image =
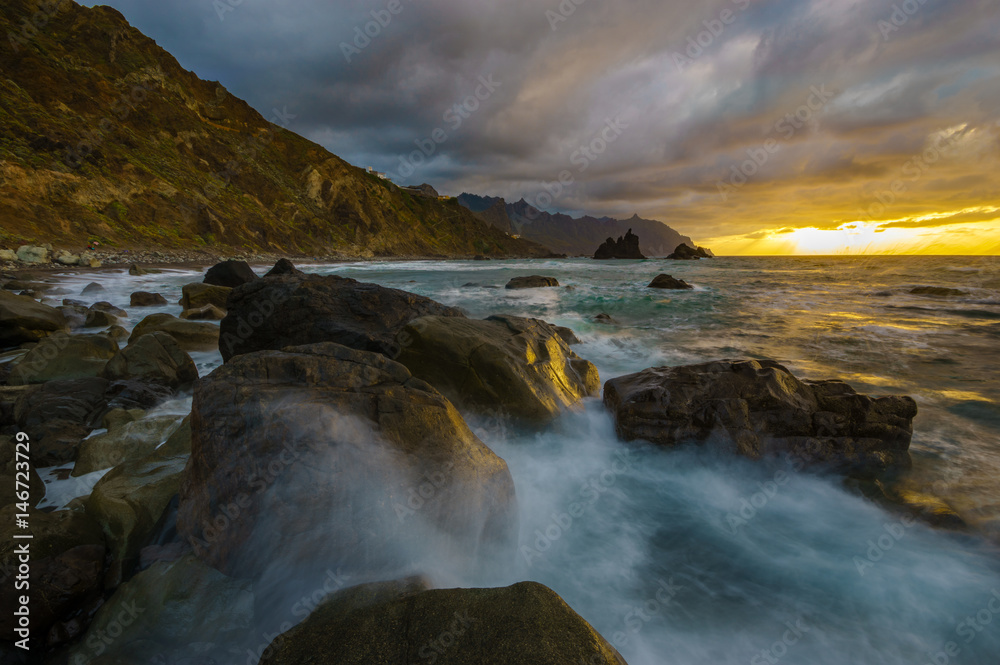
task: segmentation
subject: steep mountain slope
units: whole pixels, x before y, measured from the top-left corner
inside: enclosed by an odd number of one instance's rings
[[[203,246],[276,252],[368,256],[407,255],[547,255],[548,250],[490,227],[455,202],[407,194],[391,183],[352,166],[316,144],[278,126],[279,114],[268,120],[217,83],[201,80],[109,7],[82,8],[70,0],[5,0],[0,20],[0,247],[38,241],[78,249],[93,240],[119,248],[189,249]]]
[[[682,243],[694,246],[693,241],[659,221],[642,219],[636,215],[627,220],[590,217],[573,218],[563,214],[552,214],[537,210],[523,199],[513,204],[507,203],[501,198],[482,196],[464,193],[458,197],[460,203],[478,215],[480,219],[494,226],[550,248],[555,252],[575,256],[591,256],[607,239],[622,236],[630,229],[640,238],[640,249],[645,256],[662,257],[669,255]]]

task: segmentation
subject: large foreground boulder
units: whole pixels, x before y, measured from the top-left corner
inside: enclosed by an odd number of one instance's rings
[[[283,569],[335,562],[367,573],[409,566],[435,532],[447,540],[453,556],[472,558],[481,547],[486,553],[508,543],[516,526],[514,486],[506,464],[474,436],[453,406],[431,386],[412,377],[407,368],[380,355],[328,343],[241,355],[195,384],[191,421],[192,455],[182,485],[178,527],[201,558],[228,574],[257,575],[273,564]]]
[[[105,542],[100,527],[88,515],[73,511],[43,512],[29,509],[27,519],[29,530],[18,529],[14,517],[22,511],[12,504],[0,509],[0,571],[16,571],[21,560],[16,548],[28,542],[30,546],[30,593],[15,588],[14,575],[4,576],[4,583],[0,585],[0,605],[5,609],[0,616],[0,640],[14,640],[16,624],[13,610],[19,606],[18,596],[29,594],[30,625],[34,648],[44,645],[48,629],[81,606],[100,599],[105,555]],[[34,537],[30,540],[15,540],[13,535],[27,533]]]
[[[118,352],[118,345],[116,341],[104,335],[97,334],[79,335],[55,334],[41,341],[26,354],[14,367],[8,382],[12,385],[22,385],[34,383],[42,383],[53,380],[67,380],[99,376],[110,359]]]
[[[229,314],[221,323],[222,334],[219,346],[223,359],[227,361],[234,356],[255,351],[324,342],[333,342],[359,350],[379,352],[394,357],[398,351],[395,336],[407,323],[423,316],[461,317],[463,312],[418,295],[336,276],[290,275],[265,278],[236,289],[229,300]]]
[[[136,341],[144,335],[155,332],[161,332],[171,335],[181,348],[187,351],[209,351],[218,348],[220,330],[218,326],[208,323],[183,320],[167,313],[158,313],[147,316],[136,325],[129,339],[130,344]]]
[[[800,381],[783,366],[771,360],[725,361],[681,367],[660,367],[610,380],[605,385],[604,402],[613,414],[619,436],[626,440],[644,440],[663,445],[675,445],[683,442],[712,440],[751,458],[791,455],[810,466],[826,467],[859,476],[871,476],[910,464],[908,452],[917,406],[910,397],[894,396],[876,398],[859,394],[842,381]]]
[[[593,364],[578,357],[568,346],[562,331],[544,321],[507,316],[495,316],[484,320],[441,317],[426,317],[410,322],[399,336],[401,350],[398,360],[417,377],[430,383],[459,407],[482,413],[502,412],[517,420],[542,423],[551,420],[567,408],[577,408],[584,397],[597,395],[600,389],[599,375]]]
[[[208,270],[203,280],[205,284],[234,288],[259,279],[247,262],[235,260],[227,260],[212,267]]]
[[[405,665],[424,662],[440,665],[571,665],[626,665],[625,661],[603,637],[549,588],[535,582],[523,582],[506,588],[427,590],[416,584],[393,582],[364,585],[336,593],[316,610],[303,623],[276,638],[263,655],[259,665],[299,665],[303,663],[337,663],[341,665]]]
[[[59,310],[40,303],[29,297],[16,295],[0,288],[0,349],[14,347],[24,343],[36,342],[56,332],[68,330],[67,320]]]

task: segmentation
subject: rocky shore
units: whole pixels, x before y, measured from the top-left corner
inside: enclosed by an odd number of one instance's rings
[[[161,311],[146,316],[130,332],[120,325],[124,311],[101,299],[98,288],[53,307],[13,291],[42,292],[48,285],[8,279],[0,295],[0,475],[4,476],[0,521],[0,566],[16,566],[11,534],[14,512],[28,513],[36,549],[31,642],[46,663],[306,662],[411,664],[425,658],[434,639],[448,645],[433,652],[438,663],[625,663],[611,644],[551,590],[534,582],[489,589],[441,589],[423,570],[445,551],[456,570],[480,571],[517,555],[519,503],[508,464],[467,425],[467,419],[492,415],[521,428],[538,431],[602,395],[597,368],[572,350],[579,341],[573,331],[533,318],[494,315],[482,320],[422,296],[336,276],[309,275],[284,258],[262,278],[237,259],[216,264],[201,281],[186,285],[173,313]],[[602,399],[624,448],[633,440],[669,447],[693,441],[754,460],[794,459],[796,471],[835,474],[884,505],[944,528],[965,528],[956,514],[918,493],[894,491],[894,477],[907,468],[916,404],[909,396],[864,396],[840,380],[806,381],[772,360],[722,360],[708,364],[653,368],[604,382]],[[101,477],[62,506],[38,509],[44,490],[38,471],[58,466],[73,478]],[[14,447],[25,435],[31,446],[30,506],[9,491]],[[9,615],[0,621],[0,650],[6,662],[23,662],[16,627]],[[269,608],[311,592],[316,598],[295,624],[275,618]],[[201,377],[191,354],[220,351],[225,364]],[[166,401],[190,396],[190,415],[156,412]],[[165,306],[161,294],[136,291],[129,307]],[[1,588],[3,606],[14,606],[12,586]],[[551,288],[550,278],[534,276],[531,288]],[[119,636],[108,645],[100,640],[114,626]],[[261,633],[268,637],[259,648],[245,646]],[[160,254],[137,257],[144,269]]]

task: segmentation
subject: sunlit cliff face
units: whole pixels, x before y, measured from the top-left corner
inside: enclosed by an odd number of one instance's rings
[[[721,253],[754,254],[873,252],[922,253],[992,253],[1000,244],[997,207],[1000,196],[1000,17],[995,0],[908,1],[866,0],[717,0],[696,4],[674,0],[546,0],[402,0],[390,14],[382,2],[332,3],[314,0],[292,3],[106,0],[201,76],[216,79],[267,115],[277,108],[289,126],[353,163],[373,167],[406,184],[429,182],[448,195],[465,191],[521,199],[551,211],[659,219]],[[602,135],[610,122],[620,129],[610,142]]]

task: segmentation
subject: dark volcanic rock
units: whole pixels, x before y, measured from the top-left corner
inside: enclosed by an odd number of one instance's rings
[[[142,292],[136,292],[131,294],[130,301],[130,306],[137,307],[165,306],[169,303],[163,296],[158,293]]]
[[[283,258],[278,260],[272,268],[264,277],[273,277],[285,275],[293,275],[303,277],[307,274],[299,270],[298,270],[290,260],[286,258]]]
[[[309,662],[334,663],[341,665],[406,665],[425,661],[445,665],[577,665],[628,665],[616,650],[552,590],[536,582],[523,582],[506,588],[429,590],[426,581],[412,579],[368,584],[338,592],[322,604],[303,623],[278,637],[264,652],[260,665],[296,665]],[[447,648],[432,649],[434,644],[448,644]]]
[[[224,360],[249,352],[322,342],[333,342],[356,349],[382,353],[392,357],[398,356],[397,334],[407,323],[423,316],[464,317],[459,309],[448,307],[419,295],[335,276],[305,275],[287,275],[263,279],[236,289],[230,296],[228,315],[222,321],[219,347]]]
[[[694,288],[693,286],[682,280],[677,279],[665,274],[659,274],[646,288],[668,289],[675,290],[689,290]]]
[[[603,400],[614,416],[618,435],[625,440],[644,440],[663,445],[675,445],[688,440],[718,442],[750,458],[791,454],[810,466],[827,467],[859,476],[874,476],[891,469],[908,466],[913,419],[918,409],[910,397],[894,396],[878,398],[858,394],[842,381],[800,381],[781,365],[771,360],[726,361],[689,366],[654,368],[607,381]]]
[[[16,295],[4,290],[0,290],[0,348],[14,347],[24,343],[36,342],[55,332],[68,330],[66,317],[58,310],[40,303],[29,297]]]
[[[499,411],[516,420],[547,423],[567,408],[578,408],[583,398],[598,394],[600,387],[598,372],[592,363],[580,358],[570,349],[565,335],[571,331],[553,326],[543,321],[507,316],[494,316],[485,320],[427,317],[415,320],[405,327],[399,337],[401,345],[399,360],[417,377],[427,381],[460,407],[483,413],[494,414]]]
[[[259,278],[245,261],[230,260],[217,264],[208,270],[203,281],[206,284],[234,288],[255,281]]]
[[[556,278],[534,275],[530,276],[516,277],[510,280],[506,285],[505,289],[522,289],[541,288],[558,287],[559,283]]]
[[[67,510],[49,513],[30,510],[28,520],[31,526],[31,584],[29,598],[32,635],[42,644],[47,631],[55,622],[89,600],[99,600],[105,555],[105,542],[100,526],[84,513]],[[14,547],[24,541],[14,540],[12,536],[16,531],[14,515],[21,512],[14,503],[0,509],[0,567],[4,570],[17,570],[19,556]],[[5,584],[0,585],[0,603],[5,609],[0,618],[0,640],[15,640],[13,608],[18,607],[17,596],[26,592],[16,590],[12,575]]]
[[[506,552],[516,528],[516,498],[508,467],[473,434],[455,408],[440,393],[385,356],[329,343],[239,355],[196,384],[191,417],[192,452],[182,485],[177,527],[201,558],[225,573],[256,576],[277,565],[283,569],[326,570],[332,563],[371,573],[418,565],[429,533],[442,533],[456,561]],[[219,528],[217,516],[237,505],[240,514]],[[422,487],[433,481],[431,493]]]
[[[704,248],[700,247],[694,248],[682,243],[666,258],[673,260],[696,260],[704,258],[712,258],[712,254]]]
[[[640,250],[638,236],[633,235],[631,227],[624,236],[620,236],[616,241],[609,237],[598,249],[594,256],[594,259],[602,260],[613,259],[645,259]]]
[[[75,459],[80,441],[91,432],[108,405],[107,390],[110,384],[102,378],[86,378],[77,380],[49,381],[37,389],[23,394],[14,405],[13,416],[19,428],[29,434],[31,441],[31,456],[36,466],[43,467],[67,463]]]

